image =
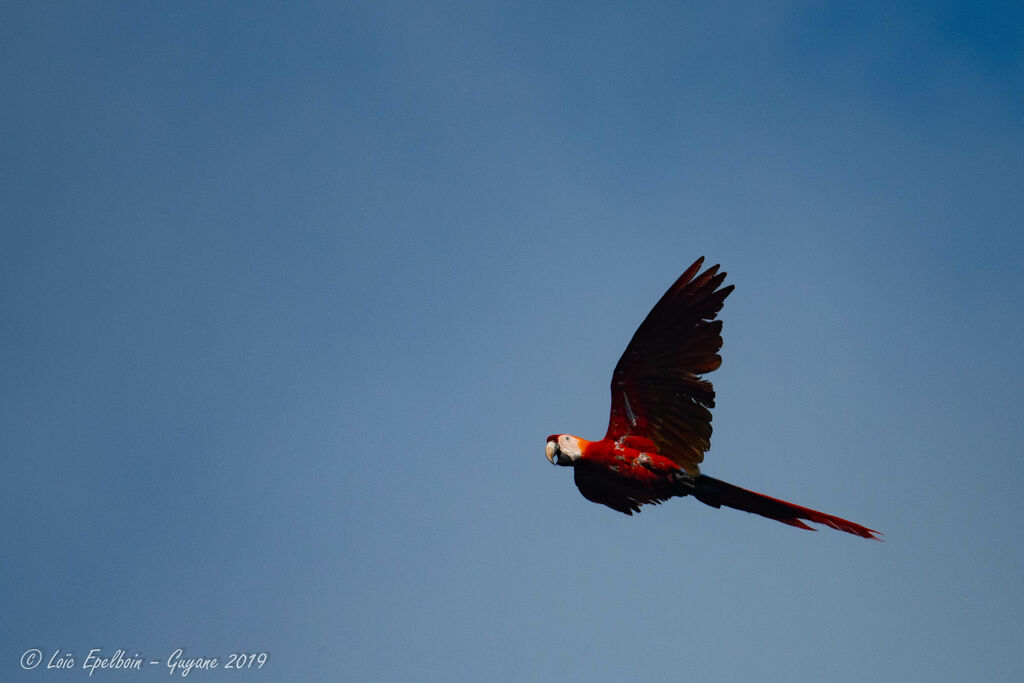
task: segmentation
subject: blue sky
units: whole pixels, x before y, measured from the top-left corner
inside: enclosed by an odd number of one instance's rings
[[[1024,17],[1015,3],[892,3],[883,8],[811,4],[374,3],[337,5],[161,3],[7,3],[0,26],[0,205],[4,236],[0,259],[0,507],[6,550],[0,574],[0,679],[33,681],[88,677],[19,667],[22,652],[117,650],[163,660],[178,647],[193,657],[269,651],[260,680],[909,680],[1020,680],[1024,512],[1024,383],[1024,224]],[[700,254],[723,266],[736,288],[722,312],[725,340],[708,474],[883,530],[884,544],[825,530],[815,533],[679,499],[629,518],[590,503],[542,456],[545,435],[562,431],[597,439],[606,429],[610,371],[636,326],[668,285]],[[109,680],[167,679],[164,666],[139,674],[109,673]]]

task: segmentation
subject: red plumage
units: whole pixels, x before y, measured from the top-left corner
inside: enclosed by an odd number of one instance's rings
[[[611,381],[612,402],[608,430],[603,440],[593,442],[565,434],[548,437],[547,458],[556,464],[573,466],[575,483],[585,498],[629,515],[639,511],[643,504],[657,504],[673,497],[691,495],[713,507],[725,506],[764,516],[802,529],[811,529],[803,520],[826,525],[857,536],[876,539],[878,532],[848,520],[750,491],[701,474],[699,465],[710,446],[711,416],[715,395],[712,384],[702,377],[721,365],[722,323],[715,318],[734,286],[721,286],[726,276],[717,264],[700,273],[703,257],[690,266],[665,293],[638,328],[616,366]]]

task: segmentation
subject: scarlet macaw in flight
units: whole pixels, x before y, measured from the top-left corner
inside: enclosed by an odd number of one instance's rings
[[[726,276],[716,265],[697,275],[703,262],[702,256],[679,277],[641,323],[617,364],[611,382],[611,414],[607,433],[601,441],[589,441],[565,433],[548,436],[545,451],[550,463],[574,468],[574,481],[585,498],[631,516],[643,504],[657,504],[676,496],[692,495],[705,504],[718,508],[725,506],[761,515],[799,528],[813,529],[801,520],[823,524],[848,533],[877,540],[876,531],[838,517],[759,494],[701,474],[699,465],[710,446],[711,416],[715,395],[712,384],[701,376],[721,366],[722,322],[715,317],[734,286],[720,287]]]

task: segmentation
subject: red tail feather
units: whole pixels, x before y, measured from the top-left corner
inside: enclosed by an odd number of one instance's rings
[[[760,515],[803,529],[814,530],[801,520],[806,520],[828,526],[835,529],[870,539],[882,540],[875,535],[880,533],[848,520],[835,516],[780,500],[738,487],[723,481],[702,475],[696,478],[693,495],[702,502],[716,508],[724,506]]]

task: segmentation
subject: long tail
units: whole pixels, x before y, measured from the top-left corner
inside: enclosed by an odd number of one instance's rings
[[[756,493],[704,475],[699,475],[693,483],[694,487],[691,493],[700,501],[710,506],[718,508],[724,506],[756,514],[803,529],[814,530],[800,519],[826,525],[835,529],[870,539],[881,540],[875,534],[881,533],[845,519]]]

